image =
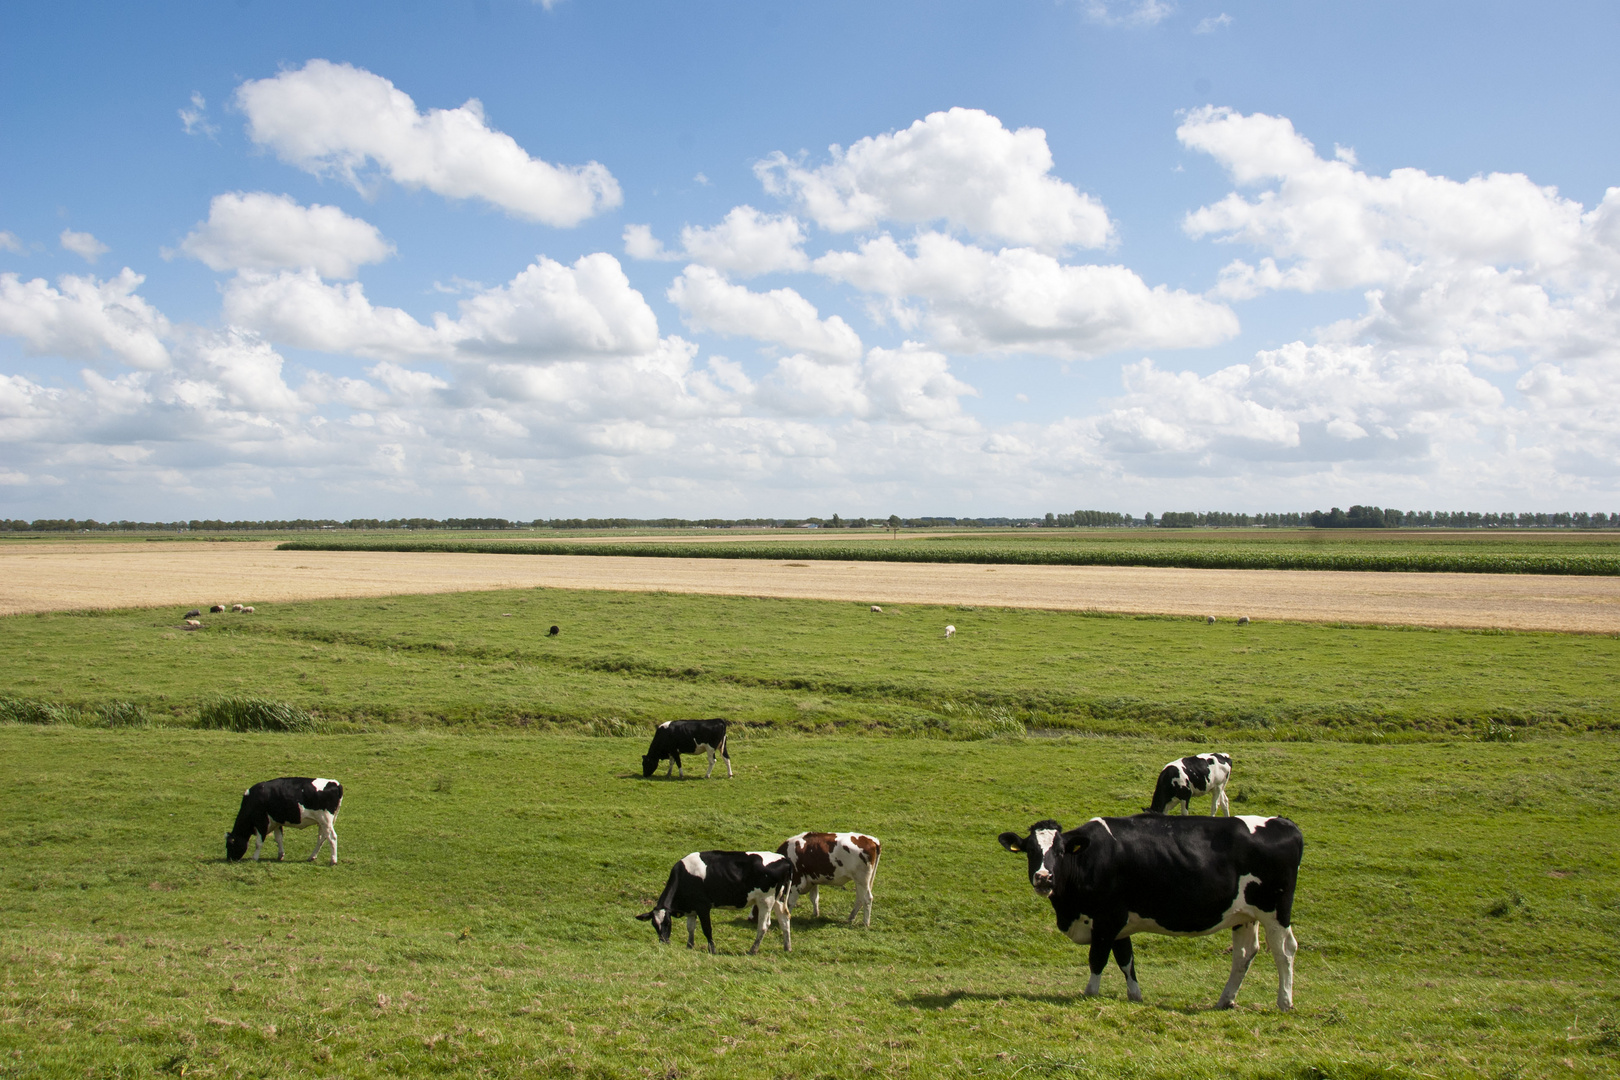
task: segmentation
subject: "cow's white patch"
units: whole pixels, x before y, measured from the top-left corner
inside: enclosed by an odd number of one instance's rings
[[[658,725],[658,729],[661,730],[665,729],[669,727],[671,722],[663,722]]]
[[[316,791],[320,792],[324,792],[327,787],[336,783],[336,781],[318,777],[313,779],[312,784]]]
[[[768,866],[778,861],[784,861],[786,857],[777,852],[752,851],[746,853],[749,854],[759,856],[764,864]]]
[[[1048,829],[1035,830],[1034,835],[1043,857],[1050,852],[1058,834],[1058,830]]]
[[[1079,945],[1089,945],[1092,939],[1093,921],[1090,917],[1081,916],[1076,918],[1064,932],[1069,939]]]
[[[244,790],[244,798],[251,794],[251,788]]]
[[[1091,821],[1101,824],[1110,837],[1114,837],[1112,831],[1105,820],[1101,817],[1094,817]]]
[[[1243,815],[1235,815],[1236,819],[1244,823],[1249,829],[1252,835],[1261,827],[1275,818],[1269,816]]]
[[[703,861],[699,853],[693,852],[681,860],[682,866],[692,875],[700,880],[704,880],[706,876],[707,866]]]

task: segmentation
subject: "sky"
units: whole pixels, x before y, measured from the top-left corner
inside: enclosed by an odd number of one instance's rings
[[[179,518],[1017,516],[1081,509],[1283,511],[1363,505],[1490,511],[1620,511],[1620,34],[1614,3],[1253,3],[1230,0],[759,1],[503,0],[0,5],[0,517]]]

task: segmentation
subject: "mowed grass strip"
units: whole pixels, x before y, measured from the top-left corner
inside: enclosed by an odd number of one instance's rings
[[[1081,998],[1085,953],[1056,932],[1049,905],[1028,888],[1024,859],[1001,852],[994,836],[1051,814],[1071,826],[1096,813],[1131,813],[1146,800],[1157,768],[1186,745],[1126,739],[1011,739],[962,744],[870,738],[778,736],[736,748],[736,780],[639,780],[640,738],[403,733],[333,736],[164,730],[108,731],[0,726],[0,897],[0,1065],[6,1076],[752,1076],[1415,1077],[1614,1076],[1620,1069],[1620,994],[1612,970],[1620,935],[1620,870],[1609,812],[1620,793],[1613,738],[1565,737],[1514,744],[1247,744],[1237,751],[1232,794],[1239,813],[1287,813],[1307,836],[1297,904],[1297,1010],[1278,1015],[1270,956],[1256,959],[1235,1012],[1211,1011],[1229,965],[1225,939],[1136,939],[1145,1004],[1131,1005],[1112,967],[1098,999]],[[753,933],[738,914],[716,918],[717,956],[662,946],[634,915],[648,909],[673,861],[695,848],[767,849],[804,828],[865,829],[884,841],[871,931],[844,926],[852,895],[824,891],[822,921],[800,908],[790,956],[774,930],[756,958],[743,954]],[[289,831],[289,862],[224,863],[222,838],[247,783],[283,774],[336,776],[346,786],[338,867],[304,863],[314,835]]]
[[[1030,530],[982,535],[909,535],[902,539],[832,531],[811,537],[802,534],[719,543],[656,537],[609,543],[553,538],[436,538],[425,535],[303,538],[280,543],[279,550],[375,551],[759,559],[1042,565],[1089,565],[1217,569],[1580,575],[1609,576],[1620,574],[1620,531],[1579,533],[1474,531],[1457,533],[1420,530],[1130,530]]]
[[[892,604],[876,615],[861,604],[828,601],[530,589],[526,590],[259,605],[258,614],[208,616],[199,632],[179,629],[179,613],[148,610],[12,616],[0,619],[0,698],[18,702],[17,718],[100,720],[115,706],[171,722],[192,723],[221,699],[245,697],[290,703],[330,725],[557,726],[608,731],[679,717],[724,715],[745,727],[831,732],[856,728],[968,738],[1024,728],[1228,738],[1401,738],[1447,736],[1493,723],[1533,731],[1613,729],[1620,720],[1620,639],[1611,636],[1268,623],[1206,625],[1199,619]]]

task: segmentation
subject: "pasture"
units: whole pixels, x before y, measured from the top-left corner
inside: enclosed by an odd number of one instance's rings
[[[1620,793],[1613,739],[1592,736],[1383,746],[1253,743],[1238,747],[1232,792],[1239,813],[1287,812],[1308,838],[1297,905],[1297,1010],[1278,1015],[1270,958],[1256,959],[1234,1012],[1210,1010],[1228,969],[1221,939],[1137,938],[1144,1004],[1131,1005],[1112,967],[1098,999],[1082,998],[1084,953],[1055,932],[1049,907],[1029,890],[1023,859],[1000,851],[995,834],[1050,814],[1071,825],[1095,813],[1129,813],[1144,803],[1156,769],[1183,744],[1120,738],[1007,738],[970,743],[784,734],[739,743],[736,780],[641,781],[636,766],[644,738],[406,732],[300,735],[0,725],[0,896],[0,1076],[85,1076],[1100,1077],[1496,1077],[1620,1075],[1620,991],[1612,977],[1620,933],[1620,871],[1609,813]],[[794,918],[794,953],[784,956],[774,929],[757,957],[742,955],[753,933],[738,914],[716,915],[717,956],[660,946],[634,915],[647,909],[674,860],[697,847],[769,848],[803,827],[865,828],[885,841],[871,931],[847,928],[848,891],[824,892],[824,920]],[[314,832],[289,832],[289,861],[225,864],[222,840],[246,781],[290,773],[334,775],[346,785],[338,867],[304,863]]]
[[[0,702],[43,703],[60,718],[93,723],[114,703],[123,702],[122,723],[142,713],[156,722],[192,724],[204,706],[224,694],[284,701],[316,714],[330,731],[389,725],[618,731],[680,717],[726,715],[750,731],[785,729],[824,733],[866,729],[964,739],[1034,729],[1205,739],[1345,738],[1382,740],[1469,734],[1489,724],[1534,731],[1613,730],[1620,721],[1620,637],[1267,622],[1206,626],[1202,620],[938,605],[892,605],[876,616],[863,604],[803,600],[529,589],[261,605],[256,615],[207,616],[200,632],[179,629],[180,608],[0,617]],[[960,630],[949,642],[941,634],[948,622]]]

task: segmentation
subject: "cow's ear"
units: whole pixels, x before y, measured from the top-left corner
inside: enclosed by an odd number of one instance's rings
[[[655,914],[655,911],[649,911],[649,912],[635,916],[636,919],[640,921],[648,921],[652,920]]]
[[[1066,853],[1080,853],[1090,845],[1090,840],[1080,829],[1061,836]]]
[[[1016,833],[1008,831],[1000,834],[998,838],[999,843],[1007,850],[1014,853],[1023,853],[1023,848],[1022,839]]]

